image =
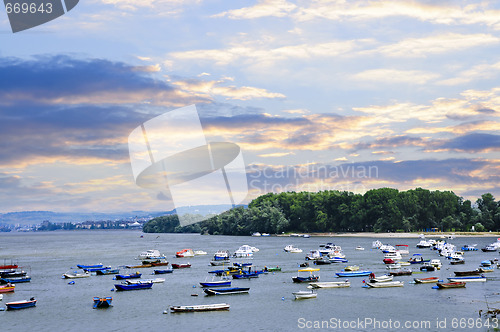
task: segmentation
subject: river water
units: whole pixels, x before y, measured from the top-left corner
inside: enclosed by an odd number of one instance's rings
[[[382,261],[383,253],[370,247],[374,238],[321,237],[302,238],[213,236],[193,234],[146,234],[141,238],[140,231],[61,231],[38,233],[0,233],[0,263],[11,258],[31,274],[31,283],[17,284],[15,293],[5,294],[0,306],[5,308],[5,302],[26,299],[34,296],[38,300],[36,308],[0,312],[1,331],[221,331],[301,331],[305,330],[386,331],[486,331],[487,320],[479,318],[478,311],[486,309],[485,298],[491,303],[500,301],[500,269],[486,275],[490,279],[484,283],[467,283],[465,289],[435,290],[432,284],[412,284],[413,278],[437,276],[445,280],[453,271],[476,269],[482,260],[497,258],[499,253],[469,252],[465,254],[466,265],[451,266],[446,259],[440,257],[443,267],[440,271],[415,274],[396,278],[405,282],[404,287],[376,289],[362,288],[362,278],[351,278],[351,288],[319,289],[317,299],[294,300],[292,292],[306,289],[307,285],[293,283],[292,279],[308,251],[328,242],[342,246],[350,265],[357,264],[380,275],[387,272]],[[166,254],[170,262],[191,262],[192,268],[176,270],[171,274],[156,276],[166,278],[165,283],[153,285],[152,289],[115,293],[113,276],[94,276],[75,280],[75,284],[68,284],[69,280],[61,278],[62,274],[75,268],[77,264],[91,264],[102,263],[114,267],[139,264],[134,258],[147,249],[157,249]],[[280,265],[282,272],[270,273],[251,280],[233,280],[232,287],[250,287],[249,294],[210,297],[205,295],[198,284],[209,276],[208,271],[219,268],[208,266],[215,251],[222,249],[233,252],[244,243],[260,249],[251,260],[256,267]],[[230,311],[217,312],[162,314],[171,305],[211,304],[209,303],[230,303]],[[418,239],[381,239],[383,243],[409,245],[411,254],[420,253],[426,258],[439,258],[435,251],[415,248]],[[336,281],[335,272],[339,272],[346,264],[320,265],[321,281]],[[450,241],[460,247],[465,244],[477,244],[478,248],[495,241],[495,238],[457,238]],[[92,310],[93,296],[113,296],[113,307],[101,310]],[[202,249],[209,255],[190,258],[174,258],[175,252],[185,248]],[[285,253],[282,248],[291,243],[304,250],[302,254]],[[145,278],[152,277],[152,268],[140,269]],[[355,250],[355,246],[364,246],[364,251]],[[419,267],[412,264],[414,272]],[[493,326],[496,321],[487,321]]]

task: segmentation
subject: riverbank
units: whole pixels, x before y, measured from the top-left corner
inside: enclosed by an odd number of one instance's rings
[[[304,233],[314,237],[354,237],[377,238],[419,238],[420,235],[423,234],[428,238],[447,238],[453,235],[455,238],[468,237],[483,237],[500,238],[500,232],[455,232],[451,233],[443,232],[429,232],[417,233],[413,232],[411,233],[405,232],[399,233],[386,233],[364,232],[356,232],[352,233]],[[283,234],[282,236],[289,236],[289,234]]]

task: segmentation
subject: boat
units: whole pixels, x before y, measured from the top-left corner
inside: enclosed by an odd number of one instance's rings
[[[8,278],[23,277],[27,275],[27,272],[25,271],[9,270],[4,271],[0,272],[0,278]]]
[[[316,275],[313,274],[313,272],[316,272],[321,270],[318,268],[313,268],[309,267],[307,268],[298,270],[298,274],[296,277],[292,277],[293,282],[299,283],[306,282],[313,282],[318,281],[320,277]],[[304,277],[299,275],[302,272],[309,272],[309,275]]]
[[[103,264],[99,263],[101,264],[88,265],[78,264],[77,267],[81,269],[82,269],[86,270],[84,269],[97,268],[102,268],[103,266]]]
[[[342,272],[336,273],[337,277],[359,277],[368,276],[373,272],[369,271],[355,271],[351,272]]]
[[[8,270],[17,269],[19,266],[17,264],[13,264],[11,261],[11,264],[6,264],[4,259],[4,264],[2,265],[0,265],[0,270]]]
[[[361,251],[365,250],[365,248],[361,246],[358,246],[354,249],[357,250]]]
[[[251,235],[254,237],[260,237],[261,235],[261,233],[259,232],[255,232]]]
[[[172,263],[174,264],[171,264],[173,269],[190,268],[191,266],[191,264],[190,263],[178,264]]]
[[[139,280],[133,279],[127,279],[125,282],[128,284],[147,283],[161,283],[165,282],[165,279],[163,278],[157,278],[153,279],[137,279]]]
[[[345,272],[348,271],[357,271],[359,270],[359,266],[355,265],[351,265],[353,266],[346,266],[343,271]]]
[[[384,275],[377,277],[376,278],[374,274],[369,280],[370,283],[381,282],[388,282],[393,281],[393,276],[389,275]]]
[[[94,301],[93,306],[94,309],[103,308],[107,308],[111,306],[112,301],[112,297],[94,297],[93,300]]]
[[[151,289],[153,285],[152,281],[147,283],[140,283],[130,284],[126,283],[120,284],[116,284],[114,285],[117,291],[125,291],[134,290],[147,289]]]
[[[415,246],[420,249],[424,248],[428,248],[432,247],[432,244],[426,240],[424,239],[423,239]]]
[[[348,261],[347,259],[339,257],[332,257],[328,260],[332,263],[347,263]],[[315,262],[316,264],[316,261]]]
[[[493,264],[491,260],[483,260],[485,261],[481,261],[480,265],[483,267],[489,267]]]
[[[99,270],[95,272],[97,276],[98,275],[106,275],[119,274],[120,272],[120,270],[118,269],[108,269],[104,270]]]
[[[437,286],[437,287],[441,289],[454,288],[464,288],[466,284],[465,282],[458,282],[440,283],[438,281]]]
[[[396,262],[402,259],[402,257],[400,253],[398,252],[389,252],[384,255],[384,264],[386,260],[393,260],[391,261]]]
[[[0,287],[0,293],[4,293],[13,292],[15,291],[15,285],[13,285],[9,283],[8,284],[1,286]]]
[[[205,255],[209,254],[205,251],[201,250],[194,250],[194,255],[196,256]]]
[[[397,252],[401,255],[409,255],[409,246],[405,244],[397,244],[395,247]]]
[[[252,257],[254,252],[253,247],[252,247],[248,245],[244,245],[234,252],[233,256],[238,258],[247,257]]]
[[[277,272],[281,271],[281,267],[277,266],[275,267],[269,267],[271,268],[264,267],[264,271],[273,272]]]
[[[296,247],[292,245],[289,245],[285,246],[284,250],[285,252],[294,253],[302,253],[303,251],[303,250]]]
[[[36,305],[36,301],[37,302],[35,298],[31,298],[30,300],[17,301],[11,302],[6,303],[7,309],[8,310],[15,310],[28,308],[37,306]]]
[[[470,271],[456,271],[453,273],[457,276],[469,276],[480,275],[481,271],[477,270],[474,270]]]
[[[82,278],[90,277],[91,275],[91,273],[89,272],[79,272],[73,271],[75,272],[68,272],[63,274],[63,278],[69,279]]]
[[[147,264],[149,264],[153,267],[166,266],[170,263],[169,262],[165,260],[157,260],[155,261],[151,261]]]
[[[332,261],[331,260],[326,258],[327,257],[323,257],[323,258],[315,260],[314,259],[314,264],[317,265],[327,265],[332,264]]]
[[[173,273],[173,269],[167,269],[163,270],[154,270],[154,272],[152,273],[157,274],[162,274]]]
[[[319,250],[312,250],[306,255],[305,259],[308,260],[312,260],[321,259],[322,255]]]
[[[480,249],[476,248],[477,245],[476,244],[472,245],[467,245],[467,244],[461,247],[462,252],[463,251],[477,251]]]
[[[434,266],[436,269],[440,270],[442,266],[442,264],[440,260],[438,259],[433,259],[430,261],[430,265]]]
[[[494,272],[494,267],[486,267],[480,266],[478,269],[479,271],[483,273],[490,272]]]
[[[425,260],[422,256],[421,254],[415,254],[409,259],[410,264],[420,264],[428,262],[430,262],[430,260],[429,259]]]
[[[462,258],[455,258],[451,260],[450,263],[452,265],[465,264],[465,260]]]
[[[0,301],[4,300],[3,299],[3,294],[0,294]]]
[[[412,275],[412,270],[406,269],[402,270],[396,271],[391,271],[390,270],[389,275],[396,276],[401,276]]]
[[[440,280],[439,279],[438,277],[429,277],[427,278],[414,278],[415,283],[436,283]]]
[[[0,281],[1,284],[14,283],[23,283],[32,281],[30,276],[25,276],[23,277],[5,278],[1,278]]]
[[[116,280],[130,279],[133,278],[140,278],[142,274],[138,272],[134,273],[133,273],[125,275],[121,274],[117,274],[115,278],[116,278]]]
[[[140,253],[137,259],[142,260],[159,260],[166,259],[166,257],[162,254],[161,254],[159,250],[153,249]]]
[[[322,282],[311,282],[308,287],[317,288],[343,288],[350,287],[350,283],[347,279],[346,281],[342,281]]]
[[[393,264],[386,264],[386,268],[389,269],[400,269],[402,265],[399,263],[395,263]]]
[[[175,313],[182,312],[195,312],[214,311],[225,310],[229,310],[230,306],[229,304],[225,303],[221,303],[219,304],[209,304],[201,305],[179,306],[170,306],[170,310]]]
[[[494,247],[496,246],[494,246],[490,245],[486,246],[480,249],[484,252],[496,252],[498,248]]]
[[[250,288],[232,287],[228,288],[218,288],[214,289],[210,288],[205,288],[204,291],[207,295],[226,295],[237,294],[248,293]]]
[[[452,277],[448,277],[447,279],[451,282],[486,282],[487,278],[483,275],[479,276],[464,276],[456,277],[458,276]]]
[[[105,267],[91,268],[87,268],[83,269],[85,272],[93,272],[109,270],[112,268],[109,266]]]
[[[191,249],[184,249],[176,253],[176,257],[180,258],[193,257],[195,255],[193,250]]]
[[[372,288],[381,288],[398,287],[402,287],[404,286],[404,282],[402,281],[388,281],[386,282],[365,282],[365,286],[366,285]]]
[[[244,279],[257,278],[259,277],[259,273],[255,272],[245,272],[241,274],[234,274],[232,275],[233,279]]]
[[[425,264],[420,267],[420,271],[431,272],[436,270],[436,268],[432,265],[425,263],[427,264]]]
[[[200,286],[204,288],[209,287],[224,287],[231,286],[231,280],[217,280],[219,281],[201,282],[200,281]]]
[[[373,241],[372,244],[372,248],[377,249],[378,249],[384,244],[381,241],[377,240],[375,241]]]
[[[316,298],[318,294],[313,291],[298,291],[292,293],[297,301],[299,299],[303,299]]]
[[[262,233],[261,236],[264,237],[268,237],[271,235],[268,233]]]

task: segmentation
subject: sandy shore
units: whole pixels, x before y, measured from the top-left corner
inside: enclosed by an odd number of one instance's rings
[[[357,233],[307,233],[313,237],[354,237],[377,238],[418,238],[420,234],[424,234],[426,238],[434,238],[447,237],[452,235],[458,238],[461,237],[485,237],[500,238],[500,233],[496,232],[466,232],[444,233],[439,232],[419,233],[385,233],[363,232]],[[289,236],[288,234],[286,235],[280,235],[283,236]]]

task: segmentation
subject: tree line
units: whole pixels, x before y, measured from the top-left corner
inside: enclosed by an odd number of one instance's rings
[[[405,191],[389,188],[368,190],[364,195],[345,191],[300,192],[269,193],[256,198],[246,207],[237,207],[199,223],[181,227],[176,215],[154,218],[143,226],[144,232],[198,232],[207,234],[248,235],[256,231],[274,234],[293,232],[404,232],[437,230],[442,231],[500,231],[500,205],[490,193],[483,194],[474,204],[469,200],[465,200],[450,191],[432,191],[420,188]]]

